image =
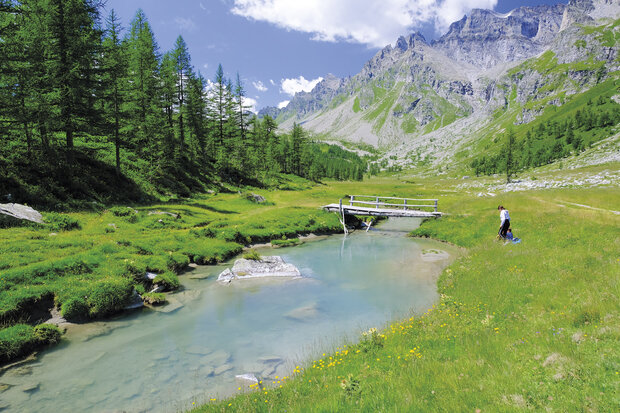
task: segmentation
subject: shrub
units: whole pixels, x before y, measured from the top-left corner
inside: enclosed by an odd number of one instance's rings
[[[75,229],[81,229],[81,225],[78,220],[69,216],[70,215],[55,213],[46,213],[45,216],[45,221],[49,226],[51,230],[56,231],[69,231]]]
[[[293,238],[289,239],[275,239],[271,241],[272,246],[283,247],[288,247],[297,245],[301,244],[301,241],[297,238]]]
[[[0,330],[0,362],[8,361],[32,351],[38,343],[38,339],[35,335],[33,327],[25,324],[19,324]]]
[[[139,295],[143,295],[146,293],[146,289],[145,289],[144,285],[140,284],[136,284],[135,283],[134,288]]]
[[[382,348],[384,344],[384,336],[378,333],[377,328],[372,328],[362,333],[362,337],[360,342],[358,345],[360,349],[364,352],[370,352]]]
[[[70,321],[79,321],[84,319],[88,317],[89,309],[85,299],[81,297],[73,297],[64,302],[61,307],[61,313],[64,318]]]
[[[133,281],[127,278],[112,277],[96,283],[87,299],[90,317],[103,317],[117,312],[123,309],[133,294]]]
[[[215,238],[216,234],[214,230],[210,228],[202,228],[198,229],[194,228],[189,231],[189,233],[193,236],[200,238],[202,237],[207,238]]]
[[[179,288],[180,284],[177,275],[172,272],[168,271],[159,275],[153,280],[153,284],[158,284],[163,286],[167,290],[175,290]]]
[[[167,260],[167,265],[168,269],[177,273],[183,270],[188,266],[190,261],[188,256],[181,253],[175,252],[171,252]]]
[[[161,293],[146,293],[141,295],[143,300],[146,304],[155,305],[160,305],[165,303],[166,299],[165,294]]]
[[[245,259],[250,260],[260,261],[262,257],[261,256],[258,252],[253,249],[252,249],[243,255],[244,260]]]
[[[57,326],[50,324],[41,324],[34,327],[34,333],[40,344],[55,344],[59,342],[62,334],[60,330]]]
[[[134,215],[136,214],[135,210],[129,207],[114,207],[109,210],[114,216],[121,217],[125,217],[129,216]]]

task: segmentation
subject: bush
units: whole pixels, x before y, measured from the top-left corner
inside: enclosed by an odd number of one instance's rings
[[[35,335],[33,327],[25,324],[18,324],[13,326],[0,330],[0,362],[5,362],[25,354],[31,351],[38,345],[39,341]]]
[[[301,241],[297,238],[293,238],[289,239],[275,239],[271,241],[272,246],[282,247],[286,247],[295,246],[301,244]]]
[[[124,217],[131,216],[136,214],[135,210],[129,207],[114,207],[109,210],[114,216],[120,217]]]
[[[50,324],[41,324],[34,327],[34,333],[40,344],[45,344],[43,345],[51,344],[55,344],[59,342],[62,334],[60,330],[57,326]]]
[[[89,308],[87,304],[85,299],[81,297],[73,297],[64,302],[61,307],[61,313],[64,318],[70,321],[79,321],[88,318]]]
[[[146,293],[142,295],[142,297],[143,301],[147,304],[154,305],[160,305],[165,303],[166,299],[165,294],[161,293]]]
[[[81,225],[78,220],[69,216],[70,215],[55,213],[46,213],[45,216],[45,221],[50,227],[51,231],[69,231],[75,229],[81,229]]]
[[[87,299],[90,317],[101,317],[113,314],[123,309],[130,299],[133,294],[133,284],[132,280],[125,278],[111,277],[103,281],[97,283],[92,289]]]
[[[175,252],[169,254],[167,261],[167,265],[168,269],[177,273],[183,270],[188,266],[190,262],[189,257],[181,253]]]
[[[159,275],[153,280],[153,284],[158,284],[163,286],[167,290],[175,290],[179,288],[180,284],[177,275],[172,272],[168,271]]]
[[[253,248],[243,255],[244,260],[245,259],[250,260],[260,261],[262,258],[260,254],[256,251]]]

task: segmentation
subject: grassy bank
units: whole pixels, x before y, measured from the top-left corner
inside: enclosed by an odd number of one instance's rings
[[[37,340],[33,327],[50,318],[50,310],[56,306],[64,317],[72,321],[85,321],[106,317],[123,310],[136,291],[142,295],[156,284],[171,290],[179,287],[178,275],[190,264],[215,264],[238,254],[246,244],[294,238],[299,234],[332,232],[342,228],[335,215],[326,213],[313,206],[304,206],[296,202],[297,191],[274,192],[259,191],[267,202],[257,203],[249,192],[206,195],[182,202],[137,207],[117,206],[94,212],[78,212],[66,214],[44,214],[48,224],[0,229],[0,363],[8,361],[55,340]],[[146,271],[159,274],[153,281],[145,277]]]
[[[429,236],[467,247],[469,252],[443,273],[439,283],[442,300],[422,315],[394,322],[362,336],[359,344],[343,345],[332,353],[296,368],[290,377],[281,378],[272,383],[260,383],[263,388],[226,400],[213,400],[195,411],[479,411],[549,410],[554,411],[615,411],[620,403],[620,360],[619,285],[620,217],[608,210],[619,210],[620,198],[616,188],[549,190],[515,193],[483,198],[451,190],[457,184],[446,181],[428,182],[425,187],[412,185],[398,189],[399,183],[385,181],[382,191],[379,186],[367,188],[365,192],[397,192],[402,195],[439,194],[441,210],[450,214],[440,220],[426,222],[413,236]],[[510,209],[515,236],[524,239],[520,245],[507,245],[493,240],[499,224],[498,202]],[[574,204],[601,208],[596,210]]]

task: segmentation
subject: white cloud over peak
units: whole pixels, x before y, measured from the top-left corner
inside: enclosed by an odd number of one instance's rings
[[[262,81],[258,80],[260,81],[252,82],[252,83],[255,88],[260,92],[264,92],[268,90],[268,88],[264,85]]]
[[[285,29],[311,33],[313,40],[334,42],[339,41],[357,42],[374,47],[382,47],[393,42],[400,36],[416,30],[426,23],[432,24],[439,33],[444,32],[452,22],[460,19],[473,8],[481,8],[490,9],[494,8],[498,0],[318,0],[293,1],[289,0],[233,0],[232,13],[249,19],[268,22]]]
[[[287,106],[290,102],[289,100],[286,100],[281,102],[276,106],[280,109],[281,109]]]
[[[249,108],[247,109],[254,113],[258,113],[257,106],[258,103],[257,100],[250,97],[243,97],[243,105]]]
[[[299,78],[283,79],[281,81],[281,92],[285,93],[291,96],[293,96],[297,93],[302,91],[307,92],[311,91],[323,78],[321,77],[311,80],[306,80],[303,76],[299,76]]]

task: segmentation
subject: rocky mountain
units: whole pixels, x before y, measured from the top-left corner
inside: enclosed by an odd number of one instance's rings
[[[567,5],[522,7],[505,14],[476,9],[450,26],[448,32],[435,41],[428,42],[419,32],[398,38],[394,46],[388,45],[367,62],[357,75],[344,79],[329,75],[310,92],[297,94],[285,109],[270,112],[284,128],[290,128],[295,121],[320,136],[369,144],[389,149],[388,155],[400,162],[417,162],[424,159],[434,163],[451,163],[454,155],[465,150],[475,141],[490,136],[505,127],[507,118],[516,125],[531,122],[550,105],[560,106],[574,95],[585,91],[609,79],[617,79],[620,68],[617,40],[620,36],[620,0],[570,0]]]

